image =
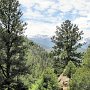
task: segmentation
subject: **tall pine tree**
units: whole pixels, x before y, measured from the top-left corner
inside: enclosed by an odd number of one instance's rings
[[[24,36],[23,35],[23,31],[25,28],[24,29],[25,24],[23,23],[21,19],[22,13],[19,8],[20,5],[18,1],[16,0],[0,0],[0,80],[1,78],[0,85],[2,90],[6,88],[8,89],[6,90],[12,90],[12,87],[14,87],[18,86],[19,79],[17,78],[21,75],[25,75],[28,71],[28,66],[26,64],[25,53],[27,49],[27,45],[26,45]]]
[[[74,62],[75,65],[80,65],[81,59],[80,60],[81,56],[81,53],[77,52],[77,49],[83,45],[79,43],[79,39],[80,40],[82,39],[81,35],[83,34],[82,31],[80,32],[78,27],[75,23],[75,25],[70,22],[72,21],[67,20],[66,21],[62,23],[60,27],[58,25],[56,28],[56,34],[57,35],[53,36],[52,40],[55,44],[54,49],[54,54],[56,57],[55,61],[54,62],[54,67],[56,71],[54,72],[59,73],[62,71],[57,71],[58,69],[56,68],[64,68],[66,64],[67,66],[68,62],[69,60],[70,62],[70,60]],[[59,64],[59,65],[56,64],[60,63]]]

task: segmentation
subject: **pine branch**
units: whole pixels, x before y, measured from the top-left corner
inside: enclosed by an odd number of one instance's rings
[[[6,73],[5,75],[5,71],[2,66],[1,64],[0,67],[4,76],[7,78]]]

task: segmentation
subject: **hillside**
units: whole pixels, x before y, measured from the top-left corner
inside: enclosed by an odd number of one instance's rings
[[[27,58],[26,56],[27,60],[27,65],[29,65],[30,73],[30,75],[26,75],[26,76],[22,78],[23,83],[27,86],[29,85],[29,88],[32,89],[34,84],[37,82],[38,82],[38,80],[41,76],[43,72],[47,66],[52,66],[52,62],[50,56],[49,58],[49,54],[44,50],[46,49],[44,49],[40,46],[32,41],[33,40],[28,40],[29,47],[28,45],[29,48],[27,54]]]

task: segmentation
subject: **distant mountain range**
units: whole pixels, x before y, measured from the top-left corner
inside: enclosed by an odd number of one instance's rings
[[[78,50],[81,52],[86,51],[88,47],[90,44],[90,38],[87,38],[83,41],[85,41],[85,44]]]
[[[45,49],[47,50],[51,50],[54,45],[54,44],[51,40],[51,38],[46,35],[37,35],[31,38],[30,39],[35,42],[35,43],[39,45]]]
[[[51,38],[46,35],[37,35],[31,38],[30,39],[35,42],[35,43],[39,45],[45,49],[50,51],[51,49],[52,51],[52,46],[53,48],[54,44],[51,40]],[[89,44],[90,46],[90,38],[86,38],[85,40],[86,44],[85,44],[79,49],[77,50],[81,52],[82,52],[86,50],[88,46]]]

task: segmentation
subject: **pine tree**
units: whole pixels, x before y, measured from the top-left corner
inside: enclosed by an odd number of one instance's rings
[[[80,65],[81,59],[80,60],[81,56],[81,53],[77,52],[77,49],[83,45],[79,43],[79,40],[83,39],[82,38],[82,36],[80,36],[84,33],[82,31],[80,32],[78,27],[75,23],[75,25],[70,22],[72,21],[67,20],[66,21],[62,23],[60,27],[58,25],[56,28],[56,35],[52,37],[52,42],[56,43],[55,44],[54,48],[53,46],[54,50],[54,56],[56,56],[56,59],[60,58],[58,59],[61,61],[59,61],[61,66],[60,67],[63,68],[67,65],[70,60],[73,62],[74,62],[75,65]],[[56,62],[58,61],[56,60],[54,62],[54,67],[55,69],[59,67],[56,67],[55,67],[57,63]],[[61,72],[59,71],[58,71],[56,72]]]
[[[59,90],[59,87],[56,74],[54,72],[53,68],[48,67],[45,69],[42,79],[43,77],[43,81],[42,82],[40,86],[39,84],[39,89],[37,90]]]
[[[84,54],[82,66],[79,68],[78,68],[70,81],[70,90],[89,90],[90,88],[90,45],[87,50]]]
[[[72,61],[69,61],[67,67],[66,65],[64,72],[63,70],[63,75],[68,77],[71,78],[76,71],[76,67]]]
[[[27,47],[25,40],[25,37],[23,35],[23,30],[26,28],[24,27],[26,24],[22,22],[21,18],[22,14],[21,10],[19,8],[20,5],[18,1],[16,0],[0,0],[0,80],[1,78],[0,85],[2,90],[6,88],[8,89],[6,90],[12,90],[12,87],[14,87],[18,85],[19,79],[18,79],[20,75],[25,75],[28,71],[28,66],[26,64],[25,51],[26,53]]]

